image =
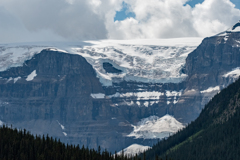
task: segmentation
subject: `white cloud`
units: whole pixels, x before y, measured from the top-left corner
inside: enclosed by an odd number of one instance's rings
[[[28,35],[31,37],[37,36],[33,33],[49,32],[53,35],[59,35],[56,37],[62,37],[65,39],[76,41],[74,40],[93,39],[99,39],[106,38],[107,32],[105,25],[105,19],[93,12],[93,6],[86,0],[23,0],[19,1],[13,0],[0,0],[0,6],[13,17],[12,20],[16,22],[18,21],[23,25],[14,27],[20,31],[23,29],[28,31]],[[17,42],[20,38],[16,38],[15,34],[9,33],[10,37]],[[35,37],[38,39],[44,39],[44,37],[41,33],[40,37]],[[8,23],[6,17],[4,22]],[[5,17],[1,13],[0,17]],[[2,37],[0,41],[5,41]],[[45,38],[47,40],[49,38]]]
[[[161,38],[199,36],[203,37],[213,35],[226,29],[235,23],[240,19],[240,10],[235,8],[233,4],[228,0],[205,0],[202,4],[198,4],[193,8],[184,4],[189,0],[100,0],[23,0],[19,1],[15,0],[0,0],[0,35],[1,33],[0,43],[8,42],[31,41],[42,41],[71,40],[71,41],[91,39],[103,39],[107,38],[116,39],[154,38]],[[123,1],[129,5],[129,10],[135,13],[136,17],[114,22],[116,11],[120,11]]]
[[[240,20],[240,10],[236,9],[234,5],[228,0],[205,0],[202,4],[198,4],[193,10],[192,13],[193,17],[194,27],[201,37],[202,36],[209,36],[220,32],[228,28],[239,20]]]
[[[136,19],[126,19],[120,22],[115,22],[114,26],[109,31],[110,38],[122,39],[123,38],[154,38],[185,37],[201,36],[202,37],[210,36],[223,31],[235,23],[240,19],[240,10],[235,8],[234,9],[235,5],[228,0],[206,0],[201,4],[197,4],[193,9],[188,5],[183,5],[188,1],[186,0],[143,0],[126,0],[131,6],[133,11],[136,15]]]

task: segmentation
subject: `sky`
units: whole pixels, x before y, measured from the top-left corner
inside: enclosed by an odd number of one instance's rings
[[[0,0],[0,43],[26,42],[41,41],[77,41],[88,40],[111,39],[146,39],[167,38],[190,37],[208,37],[228,29],[240,20],[240,0],[20,0]]]

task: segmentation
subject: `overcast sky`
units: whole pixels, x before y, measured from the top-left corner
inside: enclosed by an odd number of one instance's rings
[[[0,0],[0,43],[38,41],[75,41],[101,39],[123,39],[152,38],[198,37],[205,37],[214,35],[229,28],[240,19],[240,4],[239,0],[175,0]]]

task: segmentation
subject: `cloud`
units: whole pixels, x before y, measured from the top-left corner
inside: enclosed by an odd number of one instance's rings
[[[235,8],[234,9],[235,5],[228,0],[205,0],[202,4],[198,4],[193,8],[186,4],[187,0],[147,0],[126,0],[132,7],[132,11],[136,14],[136,19],[128,18],[123,21],[118,21],[113,25],[109,31],[109,37],[115,39],[142,38],[161,38],[184,37],[193,37],[197,36],[204,37],[213,35],[223,31],[235,23],[240,19],[240,10]]]
[[[240,10],[235,8],[234,9],[235,5],[233,4],[228,0],[206,0],[201,4],[199,4],[193,9],[192,13],[193,19],[193,25],[198,34],[203,37],[212,35],[218,33],[231,27],[230,25],[234,25],[239,19],[240,21]]]
[[[48,40],[51,41],[55,41],[64,40],[64,38],[63,38],[58,35],[54,34],[50,31],[48,29],[37,31],[39,32],[31,32],[25,28],[21,21],[19,20],[7,11],[4,7],[0,7],[0,23],[1,21],[0,30],[0,35],[1,35],[0,39],[0,43],[17,42],[23,42],[40,41],[44,41]]]
[[[235,23],[240,19],[240,10],[235,8],[233,4],[228,0],[205,0],[202,4],[198,4],[193,8],[186,4],[187,0],[111,0],[23,0],[19,1],[13,0],[0,0],[0,35],[1,33],[0,43],[14,42],[39,41],[62,41],[64,40],[73,41],[95,39],[104,39],[108,38],[115,39],[157,38],[185,37],[189,37],[199,36],[203,37],[213,35],[226,29]],[[120,21],[113,21],[117,11],[121,11],[123,2],[128,4],[129,12],[133,12],[136,16]]]
[[[9,15],[11,15],[11,19],[8,21],[14,21],[21,25],[13,27],[20,32],[25,31],[23,32],[31,37],[37,36],[36,39],[44,39],[45,34],[35,34],[38,33],[52,33],[49,35],[55,35],[53,39],[58,39],[60,36],[60,40],[65,39],[74,41],[78,40],[89,39],[100,39],[107,38],[107,32],[105,24],[105,19],[98,15],[94,11],[94,6],[98,5],[97,0],[91,1],[83,0],[23,0],[19,1],[13,0],[1,0],[0,3],[2,10]],[[22,39],[18,36],[10,33],[10,38],[12,37],[13,41],[15,40]],[[6,19],[4,14],[0,14],[1,18],[5,19],[4,23],[9,23]],[[2,37],[1,41],[8,37]],[[45,39],[48,40],[47,36]]]

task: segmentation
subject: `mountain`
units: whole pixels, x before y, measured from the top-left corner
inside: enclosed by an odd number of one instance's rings
[[[202,38],[184,38],[149,40],[110,40],[60,43],[60,42],[42,43],[0,44],[0,120],[6,124],[19,128],[25,128],[34,134],[48,134],[54,137],[61,138],[62,142],[73,144],[83,144],[88,147],[97,149],[98,145],[112,152],[121,150],[133,144],[140,144],[146,146],[152,146],[161,138],[171,134],[197,118],[207,102],[218,92],[236,80],[239,75],[240,59],[240,33],[235,30],[239,28],[236,24],[232,29],[218,35],[206,38],[202,42]],[[167,131],[160,127],[156,128],[159,119],[167,114],[171,115],[176,120],[166,121]],[[148,124],[140,124],[147,119],[153,127],[150,137],[144,130],[137,131],[143,126]],[[160,131],[165,131],[165,135]],[[173,121],[176,125],[172,126]]]
[[[183,160],[199,160],[216,159],[220,160],[233,159],[239,159],[240,157],[239,151],[240,139],[240,97],[240,79],[239,79],[215,96],[213,98],[205,107],[198,118],[193,122],[185,128],[174,135],[170,136],[167,140],[162,141],[152,147],[152,149],[146,152],[146,159],[155,159],[157,155],[162,158],[166,156],[173,159]]]
[[[1,45],[0,82],[0,95],[1,105],[0,120],[9,125],[19,128],[25,128],[35,134],[48,134],[52,136],[60,138],[64,142],[74,144],[82,144],[94,148],[100,146],[113,152],[118,151],[134,143],[151,146],[158,141],[157,137],[153,139],[136,138],[127,135],[134,131],[134,126],[143,119],[154,116],[161,117],[165,115],[167,111],[167,107],[158,110],[159,103],[164,106],[171,103],[177,103],[179,97],[181,96],[183,84],[164,84],[166,89],[174,88],[173,91],[161,89],[163,84],[155,83],[158,78],[152,79],[147,79],[149,75],[158,76],[160,75],[150,72],[149,62],[143,60],[149,57],[165,63],[159,66],[156,62],[156,71],[164,65],[167,66],[160,72],[163,80],[167,82],[166,77],[169,73],[174,75],[170,81],[177,79],[177,82],[182,81],[183,77],[187,77],[182,73],[174,73],[171,72],[181,70],[181,66],[189,53],[194,50],[201,39],[189,39],[174,39],[167,42],[163,40],[149,41],[115,41],[107,41],[99,42],[101,45],[99,49],[97,42],[73,43],[66,44],[61,43],[49,44],[13,44]],[[119,61],[134,66],[127,68],[119,67],[110,60],[113,53],[118,54],[118,56],[123,58]],[[138,74],[144,72],[140,68],[141,64],[143,66],[148,65],[148,68],[144,68],[150,75]],[[167,67],[176,62],[182,62],[178,65],[174,65],[169,72]],[[118,46],[124,48],[128,51],[118,51]],[[115,78],[124,72],[123,79]],[[128,81],[124,77],[133,77]],[[108,54],[103,51],[111,50]],[[100,49],[102,53],[95,52]],[[91,55],[104,58],[91,57]],[[170,46],[159,46],[161,44]],[[137,76],[127,76],[132,74]],[[165,53],[160,56],[159,53]],[[132,52],[128,52],[131,48]],[[141,57],[145,54],[145,58]],[[142,80],[150,82],[142,82]],[[100,63],[95,65],[93,63]]]

